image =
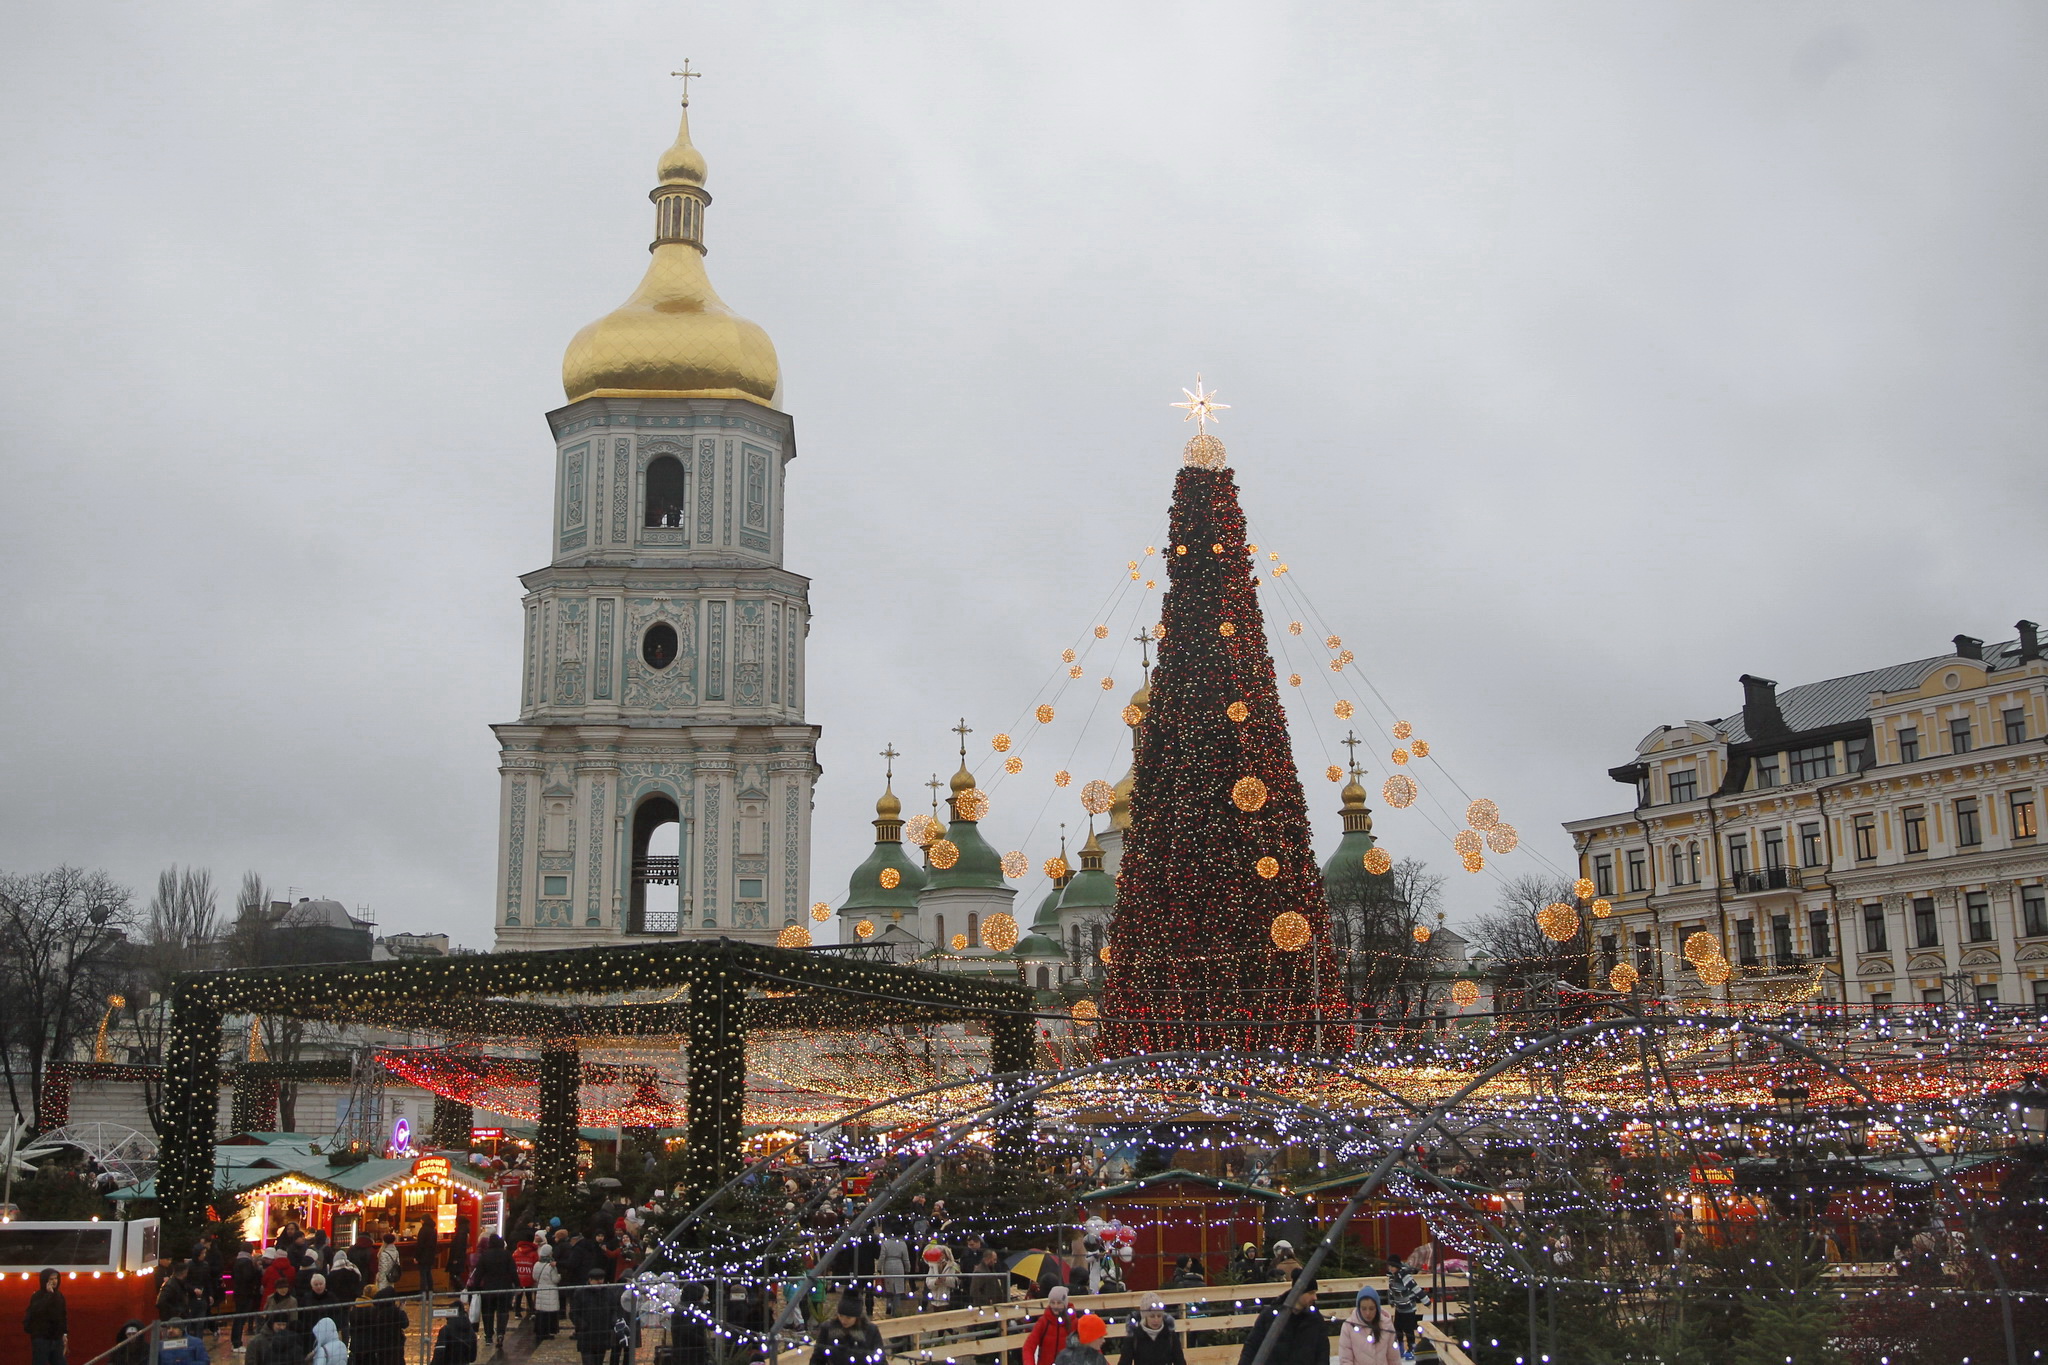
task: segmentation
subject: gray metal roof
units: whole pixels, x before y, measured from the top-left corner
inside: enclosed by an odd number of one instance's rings
[[[1868,714],[1870,693],[1897,691],[1917,684],[1931,666],[1959,657],[1950,653],[1778,690],[1777,701],[1788,728],[1795,733],[1823,729],[1859,720]],[[1984,661],[1991,673],[2018,666],[2019,644],[2016,640],[1984,648]],[[1740,710],[1713,724],[1727,732],[1732,743],[1741,743],[1750,738]]]

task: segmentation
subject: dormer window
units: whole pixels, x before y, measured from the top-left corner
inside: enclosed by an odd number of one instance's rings
[[[1675,804],[1689,802],[1697,799],[1697,770],[1692,767],[1671,771],[1668,780],[1671,803]]]
[[[1774,754],[1759,757],[1756,761],[1756,787],[1760,789],[1775,787],[1780,784],[1780,772],[1779,755]]]

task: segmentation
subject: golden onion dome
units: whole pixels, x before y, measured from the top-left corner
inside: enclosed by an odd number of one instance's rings
[[[646,273],[632,296],[616,309],[581,329],[568,345],[563,364],[564,391],[569,402],[592,396],[674,396],[739,398],[773,406],[779,394],[779,365],[773,344],[760,326],[735,314],[714,292],[704,268],[703,219],[711,197],[704,189],[705,161],[690,139],[686,105],[676,140],[658,161],[659,183],[651,195],[657,207],[657,232]]]
[[[875,808],[878,818],[892,820],[900,818],[902,807],[900,799],[895,796],[892,789],[885,787],[885,792],[878,800]]]
[[[949,787],[952,794],[957,795],[962,792],[977,786],[977,782],[973,774],[968,769],[963,759],[960,767],[950,780]]]
[[[1351,780],[1341,790],[1342,811],[1364,810],[1368,794],[1365,788],[1358,781],[1355,772]]]

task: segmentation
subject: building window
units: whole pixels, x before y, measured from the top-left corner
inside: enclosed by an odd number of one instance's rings
[[[1772,944],[1774,957],[1777,964],[1781,966],[1790,964],[1794,956],[1794,946],[1789,914],[1775,914],[1772,920]]]
[[[2040,885],[2032,885],[2021,888],[2023,923],[2023,933],[2027,936],[2048,935],[2048,889]]]
[[[1859,773],[1873,767],[1870,740],[1858,737],[1846,740],[1845,748],[1846,766],[1850,773]]]
[[[1607,934],[1600,937],[1600,956],[1603,975],[1611,971],[1617,963],[1618,941],[1615,934]]]
[[[1881,902],[1864,903],[1862,908],[1865,951],[1875,953],[1888,951],[1888,940],[1885,911]]]
[[[2048,1013],[2048,979],[2038,979],[2032,982],[2033,1003],[2036,1009]]]
[[[1870,814],[1854,816],[1853,824],[1854,854],[1859,862],[1875,860],[1876,856],[1876,831],[1875,816]]]
[[[1941,988],[1923,988],[1921,992],[1922,1005],[1938,1007],[1946,1004],[1945,993]]]
[[[1973,847],[1982,843],[1980,827],[1978,804],[1976,798],[1964,798],[1955,802],[1957,841],[1959,847]]]
[[[1966,892],[1965,901],[1968,938],[1972,942],[1989,942],[1993,937],[1993,932],[1988,892]]]
[[[1831,927],[1828,912],[1824,910],[1814,910],[1809,913],[1809,943],[1811,955],[1817,958],[1832,956]]]
[[[1905,843],[1906,855],[1922,854],[1926,852],[1926,813],[1924,807],[1910,807],[1902,811]]]
[[[1801,866],[1818,867],[1823,863],[1821,824],[1816,823],[1804,823],[1799,826],[1799,845]]]
[[[646,470],[644,527],[681,527],[686,506],[686,479],[682,465],[675,457],[663,455],[651,461]]]
[[[1958,717],[1950,720],[1949,727],[1951,743],[1951,752],[1955,754],[1963,754],[1971,751],[1973,742],[1971,721],[1966,717]]]
[[[1743,965],[1755,965],[1757,961],[1757,943],[1754,920],[1742,919],[1736,922],[1736,938],[1738,962]]]
[[[1832,745],[1822,745],[1798,749],[1791,754],[1791,780],[1796,783],[1819,780],[1833,776],[1833,754]]]
[[[1999,1004],[1998,986],[1994,983],[1977,985],[1975,993],[1976,1003],[1979,1007],[1994,1008]]]
[[[934,946],[942,951],[948,947],[948,941],[945,930],[945,920],[942,913],[934,916]]]
[[[1689,882],[1696,884],[1702,879],[1702,857],[1700,844],[1696,841],[1691,841],[1688,846]]]
[[[1774,754],[1759,757],[1756,761],[1756,787],[1760,789],[1775,787],[1780,784],[1780,775],[1779,756]]]
[[[2016,744],[2024,742],[2026,738],[2026,717],[2024,708],[2008,708],[2003,711],[2003,725],[2006,744]]]
[[[757,901],[764,898],[764,880],[757,878],[741,878],[738,884],[738,897],[743,900]]]
[[[1613,859],[1611,854],[1596,855],[1594,862],[1594,877],[1597,895],[1605,896],[1614,895]]]
[[[1784,832],[1781,827],[1770,827],[1763,832],[1763,846],[1764,866],[1768,869],[1778,869],[1785,866],[1785,855]]]
[[[1870,997],[1870,1003],[1874,1012],[1884,1012],[1890,1009],[1893,998],[1891,992],[1873,992]]]
[[[1917,727],[1901,727],[1898,732],[1900,751],[1900,762],[1905,763],[1917,762],[1919,758],[1919,740]]]
[[[1671,803],[1684,803],[1697,799],[1697,771],[1693,767],[1671,771],[1668,782]]]
[[[968,916],[967,933],[968,947],[971,948],[978,945],[978,912],[969,912]]]
[[[1915,897],[1912,903],[1912,911],[1917,948],[1930,948],[1940,946],[1934,899],[1927,897]]]
[[[678,648],[678,637],[674,627],[665,622],[656,622],[644,633],[641,653],[645,664],[657,671],[665,669],[675,660]]]
[[[1652,977],[1658,974],[1655,969],[1655,960],[1651,945],[1651,935],[1648,930],[1634,932],[1634,941],[1636,956],[1636,965],[1639,975],[1645,977]]]
[[[1641,807],[1651,805],[1651,779],[1646,770],[1636,781],[1636,806]]]
[[[543,879],[543,895],[547,897],[566,897],[568,893],[568,877],[564,875],[545,875]]]
[[[1669,880],[1674,885],[1684,885],[1687,881],[1685,855],[1682,845],[1673,844],[1668,851],[1669,867]]]
[[[1728,837],[1729,867],[1731,872],[1738,875],[1747,871],[1749,867],[1749,849],[1747,836],[1743,834],[1735,834]]]
[[[1628,888],[1631,893],[1637,893],[1645,890],[1645,855],[1642,849],[1630,849],[1627,855],[1627,866]]]
[[[2037,833],[2033,792],[2029,790],[2011,792],[2009,799],[2012,837],[2016,839],[2033,839]]]

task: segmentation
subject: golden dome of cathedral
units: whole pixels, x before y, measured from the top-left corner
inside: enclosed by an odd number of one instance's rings
[[[703,187],[707,164],[690,139],[686,102],[676,142],[657,161],[658,185],[650,195],[657,208],[657,234],[646,274],[631,297],[612,312],[582,328],[570,343],[562,363],[565,397],[672,396],[740,398],[773,406],[779,395],[779,366],[773,345],[762,327],[733,313],[712,288],[704,267],[703,220],[710,197]]]

